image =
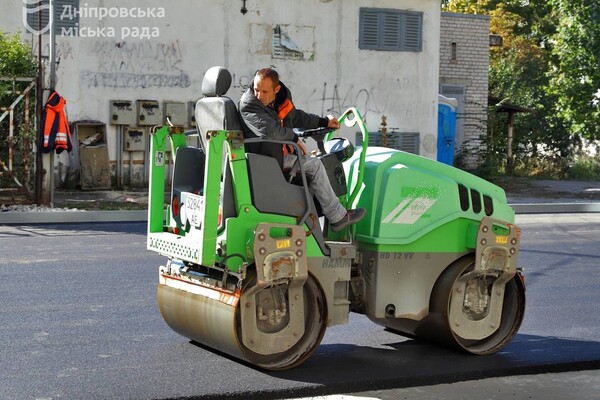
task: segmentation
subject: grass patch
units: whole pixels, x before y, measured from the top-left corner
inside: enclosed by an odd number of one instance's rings
[[[592,181],[596,181],[600,180],[600,165],[596,159],[589,157],[582,157],[572,162],[574,163],[568,167],[566,174],[566,178],[571,180]]]

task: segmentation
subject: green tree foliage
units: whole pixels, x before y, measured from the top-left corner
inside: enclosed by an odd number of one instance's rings
[[[20,34],[9,35],[0,31],[0,77],[35,77],[37,66],[35,61],[31,54],[31,48],[21,40]],[[26,87],[27,83],[15,83],[13,87],[13,82],[0,81],[0,103],[3,106],[8,106],[15,95],[7,92],[13,89],[22,90]]]
[[[503,37],[503,47],[491,49],[489,84],[490,95],[531,110],[531,113],[518,114],[515,121],[516,134],[513,151],[518,160],[549,158],[556,166],[571,158],[577,138],[600,139],[600,31],[600,3],[595,0],[447,0],[442,2],[443,11],[484,14],[490,15],[490,32]],[[498,115],[491,109],[490,114],[488,145],[488,155],[496,155],[504,149],[506,125],[506,115]]]
[[[548,92],[557,98],[557,112],[564,122],[571,134],[587,139],[600,139],[600,2],[596,0],[553,0],[549,3],[554,7],[558,21],[557,33],[553,36],[554,46],[552,53],[554,62],[550,74],[551,78]]]
[[[36,72],[36,65],[31,53],[30,47],[21,40],[20,34],[8,35],[0,31],[0,76],[7,77],[5,76],[17,77],[21,76],[30,77],[35,76]]]
[[[473,14],[487,14],[490,9],[490,0],[442,0],[442,9],[445,11],[458,13]]]
[[[555,27],[547,22],[548,9],[546,3],[538,0],[539,6],[523,5],[521,1],[505,2],[497,2],[489,13],[491,18],[490,31],[503,37],[503,47],[493,48],[490,57],[490,69],[489,82],[490,94],[507,102],[530,110],[530,112],[517,114],[515,121],[515,131],[514,152],[519,160],[539,156],[539,150],[543,150],[545,154],[555,155],[560,158],[567,156],[570,143],[561,123],[556,120],[554,109],[557,99],[546,92],[549,82],[548,72],[550,67],[551,55],[549,47],[550,39]],[[497,131],[507,128],[506,114],[495,119],[497,125],[493,128]],[[496,145],[505,146],[502,136],[497,136],[499,141]]]

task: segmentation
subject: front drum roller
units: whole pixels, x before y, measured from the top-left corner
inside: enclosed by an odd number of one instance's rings
[[[283,283],[265,286],[257,285],[256,273],[248,270],[248,275],[239,294],[228,294],[216,288],[210,288],[161,274],[158,289],[158,302],[161,314],[168,325],[178,333],[199,343],[244,360],[263,369],[270,370],[283,370],[292,368],[301,364],[308,359],[321,342],[325,331],[327,313],[324,295],[316,280],[309,274],[304,282],[287,284]]]
[[[432,292],[430,303],[430,314],[424,324],[415,332],[417,337],[422,337],[449,345],[470,353],[479,355],[494,354],[511,341],[516,334],[523,320],[525,307],[525,287],[518,272],[503,285],[494,284],[494,278],[473,273],[474,265],[474,256],[467,256],[450,265],[439,278]]]

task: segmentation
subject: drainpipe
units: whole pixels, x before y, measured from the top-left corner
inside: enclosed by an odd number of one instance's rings
[[[50,26],[49,45],[49,67],[50,71],[49,82],[49,91],[40,90],[40,94],[44,99],[44,105],[48,98],[50,92],[55,90],[56,82],[56,24],[54,19],[55,11],[55,0],[49,0],[49,22]],[[40,203],[44,205],[51,205],[54,201],[54,152],[42,153],[41,161],[42,165],[42,171],[41,194]],[[43,136],[39,139],[42,143],[37,152],[42,152],[43,147]],[[38,16],[38,21],[41,21],[41,10]],[[41,43],[41,34],[39,39]],[[38,128],[42,130],[43,126]]]

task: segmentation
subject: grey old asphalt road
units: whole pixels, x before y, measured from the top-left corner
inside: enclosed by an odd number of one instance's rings
[[[145,250],[145,227],[144,223],[100,224],[23,225],[0,226],[0,246],[3,256],[0,262],[0,399],[142,399],[187,398],[285,398],[399,388],[493,377],[600,368],[600,315],[597,311],[599,303],[600,214],[518,216],[517,223],[523,227],[523,242],[520,264],[526,268],[528,304],[525,320],[517,339],[497,355],[483,357],[468,356],[421,342],[405,339],[383,330],[359,315],[352,314],[350,325],[331,328],[312,359],[300,368],[282,373],[266,373],[192,343],[171,331],[159,316],[155,297],[157,270],[162,258]],[[573,378],[580,385],[592,384]],[[377,397],[386,398],[387,391]]]

